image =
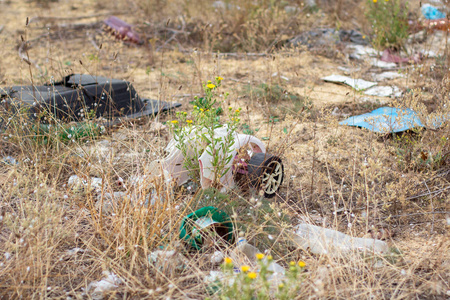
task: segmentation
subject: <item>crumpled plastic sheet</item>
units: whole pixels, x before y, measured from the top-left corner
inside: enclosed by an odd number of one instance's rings
[[[341,125],[355,126],[368,129],[375,132],[382,133],[393,133],[402,132],[417,127],[422,127],[424,126],[414,110],[406,108],[407,109],[402,109],[390,107],[381,107],[369,113],[351,117],[339,123]]]
[[[350,77],[339,75],[331,75],[326,77],[320,78],[323,80],[327,82],[338,83],[342,83],[350,86],[356,90],[359,91],[365,90],[378,84],[376,82],[372,82],[361,79],[355,79]]]

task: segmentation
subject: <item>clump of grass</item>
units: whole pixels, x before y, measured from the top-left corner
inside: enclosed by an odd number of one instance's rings
[[[399,0],[393,0],[389,1],[385,0],[367,0],[366,5],[367,9],[366,14],[367,19],[372,28],[372,43],[375,48],[380,49],[388,48],[398,50],[402,49],[409,34],[408,29],[409,29],[408,20],[408,7]]]

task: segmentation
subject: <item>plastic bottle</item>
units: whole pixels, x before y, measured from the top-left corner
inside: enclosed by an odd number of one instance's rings
[[[296,244],[304,249],[309,249],[312,253],[319,254],[326,254],[334,256],[354,251],[369,251],[379,253],[388,253],[388,247],[386,243],[382,241],[369,238],[359,238],[353,237],[338,231],[321,227],[308,224],[300,224],[295,227],[295,231],[293,233],[293,240]]]

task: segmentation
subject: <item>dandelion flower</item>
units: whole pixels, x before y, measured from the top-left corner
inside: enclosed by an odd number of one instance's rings
[[[241,271],[245,273],[249,271],[250,269],[251,268],[247,265],[245,265],[241,267]]]
[[[214,84],[210,83],[206,85],[208,86],[207,87],[210,89],[212,89],[216,87]]]
[[[228,257],[227,256],[224,260],[226,264],[232,264],[232,259]]]
[[[264,258],[264,254],[260,253],[258,253],[257,255],[256,253],[256,257],[258,260],[262,260]]]
[[[176,120],[172,120],[171,123],[173,124],[177,124],[179,122]]]
[[[224,79],[222,77],[218,76],[217,79],[218,81],[222,81]]]
[[[298,264],[299,267],[304,268],[306,265],[307,264],[303,261],[299,261]]]
[[[246,275],[251,279],[256,279],[257,277],[257,273],[253,272],[250,272]]]
[[[238,109],[236,109],[235,112],[238,113],[241,111]]]
[[[193,121],[189,119],[185,121],[189,124],[192,124],[193,122]]]

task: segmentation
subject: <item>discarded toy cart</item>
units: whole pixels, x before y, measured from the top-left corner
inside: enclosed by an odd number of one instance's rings
[[[250,135],[240,134],[233,132],[234,143],[232,146],[234,149],[231,154],[234,159],[229,162],[224,168],[228,170],[220,179],[224,191],[234,187],[237,183],[240,185],[248,185],[262,192],[266,198],[271,198],[276,195],[284,179],[284,168],[281,157],[266,153],[265,145],[261,141],[255,137]],[[194,128],[187,137],[187,152],[184,156],[177,141],[171,140],[165,150],[168,154],[165,159],[153,161],[150,167],[153,171],[153,175],[162,174],[168,176],[175,181],[177,185],[181,185],[185,183],[190,179],[189,172],[184,165],[185,157],[191,157],[196,153],[195,149],[206,149],[213,147],[210,145],[203,145],[197,137],[206,131],[206,129]],[[209,153],[216,151],[221,152],[222,148],[220,144],[216,144],[215,149],[209,149],[209,151],[198,151],[197,153],[202,153],[198,158],[200,169],[200,182],[203,189],[210,188],[215,177],[214,168],[212,164],[213,158]],[[224,126],[214,130],[214,138],[223,138],[229,134],[228,128]]]

